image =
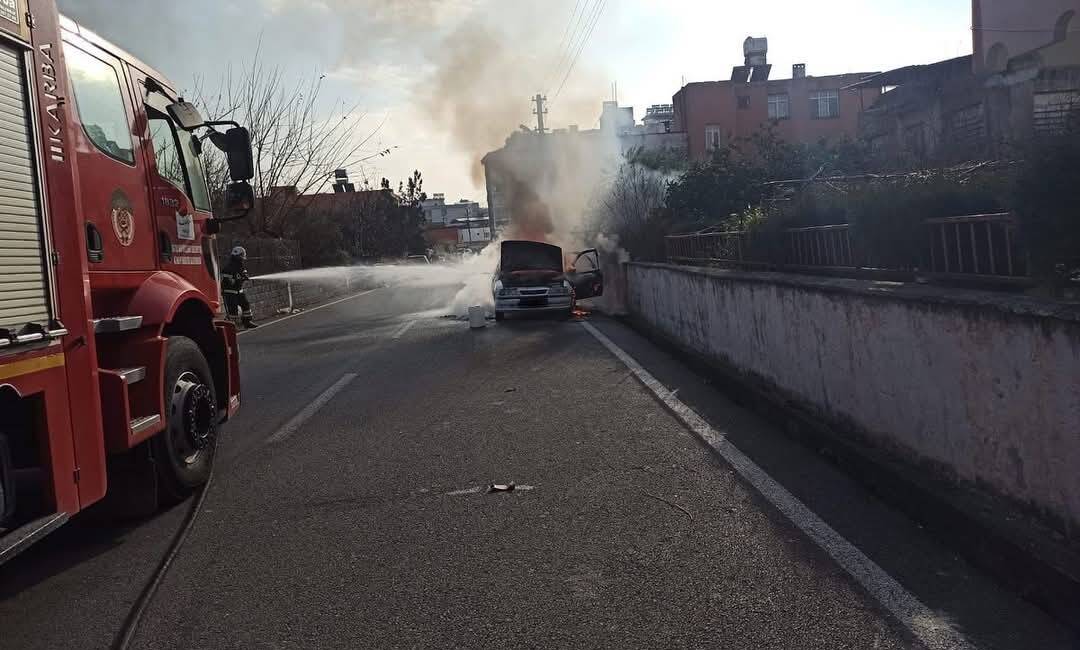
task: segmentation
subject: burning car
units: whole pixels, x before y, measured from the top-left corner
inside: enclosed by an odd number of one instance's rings
[[[541,242],[511,240],[502,242],[500,250],[500,260],[493,276],[493,290],[496,320],[502,320],[507,312],[542,312],[571,314],[576,300],[599,296],[603,294],[603,279],[596,250],[590,249],[576,254],[567,267],[560,247]]]

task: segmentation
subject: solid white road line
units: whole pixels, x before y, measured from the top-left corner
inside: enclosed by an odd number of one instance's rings
[[[342,302],[373,293],[379,289],[373,289],[351,295],[307,310],[265,323],[255,330],[241,330],[237,335],[242,335],[263,330],[266,328],[288,320],[314,312],[324,308],[338,304]]]
[[[772,478],[703,419],[683,403],[635,360],[590,323],[582,322],[584,328],[632,371],[638,379],[688,427],[731,465],[740,476],[831,557],[887,610],[931,650],[968,649],[974,648],[966,638],[904,588],[883,569],[860,551]]]
[[[267,439],[267,443],[274,444],[282,441],[294,433],[308,420],[313,416],[335,396],[357,377],[357,373],[348,373],[324,391],[307,406],[281,427]]]
[[[399,339],[409,330],[417,323],[417,320],[412,320],[405,323],[396,330],[392,335],[392,339],[396,340]]]

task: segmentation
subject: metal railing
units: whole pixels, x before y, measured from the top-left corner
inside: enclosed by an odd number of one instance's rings
[[[936,274],[974,276],[985,276],[999,278],[1018,278],[1027,276],[1026,257],[1017,243],[1015,218],[1009,213],[998,213],[930,219],[925,221],[929,234],[929,271]]]
[[[771,246],[767,240],[759,241],[752,251],[749,246],[751,234],[744,231],[722,232],[704,232],[667,236],[665,241],[668,260],[674,263],[731,266],[764,266],[782,269],[833,272],[864,271],[917,274],[920,267],[927,275],[987,280],[993,282],[1023,280],[1028,278],[1027,254],[1018,241],[1016,220],[1009,212],[928,219],[923,222],[928,234],[923,249],[902,268],[868,263],[868,253],[853,234],[850,224],[840,224],[787,229],[778,234],[781,239]],[[763,233],[755,236],[777,237]]]
[[[786,250],[788,255],[787,264],[793,266],[836,268],[853,268],[857,266],[852,246],[849,224],[839,224],[789,229],[784,231]]]
[[[748,261],[748,253],[749,233],[745,231],[727,231],[723,232],[696,233],[665,236],[665,246],[668,259],[675,262],[722,264],[736,264]]]

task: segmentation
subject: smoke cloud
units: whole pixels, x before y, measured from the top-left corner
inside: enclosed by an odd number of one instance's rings
[[[579,123],[583,131],[595,128],[608,83],[585,47],[568,77],[572,49],[566,22],[573,4],[507,2],[503,0],[319,0],[188,0],[144,0],[135,4],[125,0],[60,0],[62,11],[167,73],[182,88],[199,75],[211,89],[218,81],[214,76],[229,65],[244,66],[258,52],[267,65],[283,65],[299,74],[310,74],[311,64],[327,74],[327,97],[364,102],[364,108],[375,111],[381,105],[410,117],[405,136],[414,139],[413,147],[403,146],[393,157],[409,158],[416,151],[415,140],[447,141],[452,149],[438,162],[460,166],[463,159],[476,190],[485,188],[481,158],[506,144],[509,153],[502,168],[514,224],[508,236],[549,241],[566,247],[581,246],[591,199],[612,174],[614,142],[600,142],[600,133],[538,135],[521,132],[520,126],[535,126],[531,96],[545,92],[549,100],[548,127],[560,128]],[[425,168],[426,160],[406,160],[402,163],[426,173],[428,191],[446,191],[438,185],[439,173]],[[146,25],[166,25],[168,29],[147,29]]]
[[[404,137],[435,139],[447,136],[453,148],[444,161],[466,160],[475,189],[483,188],[481,156],[501,146],[507,136],[521,125],[535,125],[530,98],[538,92],[546,92],[550,100],[549,123],[561,126],[576,123],[591,127],[607,87],[605,76],[590,62],[590,49],[586,47],[559,95],[569,58],[566,27],[572,3],[528,3],[499,0],[319,0],[189,0],[180,4],[172,0],[59,0],[62,11],[167,73],[183,89],[198,75],[211,88],[225,66],[241,67],[253,57],[257,48],[267,64],[288,66],[298,74],[309,74],[312,66],[328,76],[327,99],[341,98],[347,105],[359,100],[367,111],[387,110],[414,119],[398,128]],[[432,178],[422,161],[404,161]],[[394,156],[405,157],[418,148],[405,146]],[[147,25],[163,25],[166,29],[147,29]]]

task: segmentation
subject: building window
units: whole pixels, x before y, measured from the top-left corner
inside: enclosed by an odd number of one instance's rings
[[[717,125],[707,125],[705,128],[705,145],[706,151],[714,151],[720,149],[723,139],[721,126]]]
[[[1042,136],[1058,135],[1071,128],[1075,128],[1080,125],[1080,91],[1070,91],[1034,93],[1033,123],[1035,134]]]
[[[985,124],[983,104],[979,103],[963,108],[953,113],[950,117],[949,123],[954,143],[960,146],[972,146],[981,144],[985,137]]]
[[[96,147],[111,157],[129,164],[135,164],[130,128],[119,81],[115,69],[107,63],[74,47],[64,49],[69,74],[74,91],[79,117],[86,134]]]
[[[790,113],[789,96],[786,94],[770,94],[768,97],[768,117],[775,120],[786,119],[790,118]]]
[[[750,96],[737,96],[737,107],[740,109],[750,109]]]
[[[816,119],[831,118],[839,117],[839,97],[838,90],[823,90],[810,93],[810,109],[811,117]]]

